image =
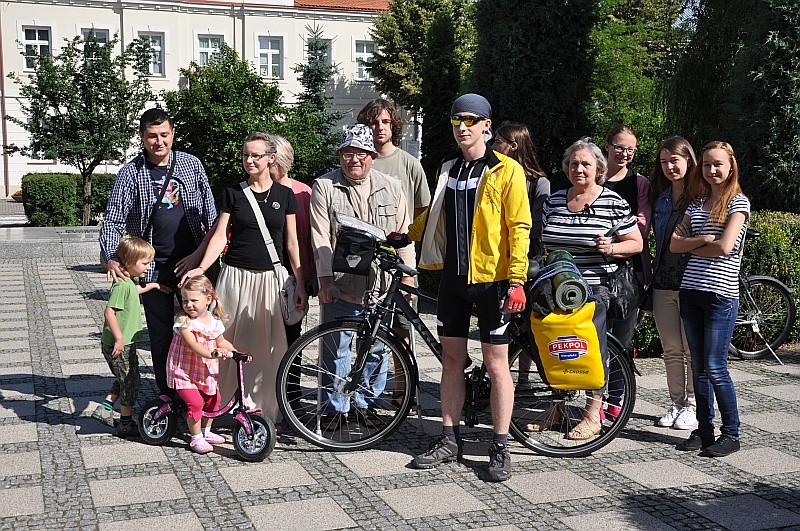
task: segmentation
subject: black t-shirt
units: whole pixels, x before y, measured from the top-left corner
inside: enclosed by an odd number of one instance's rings
[[[171,178],[160,205],[154,205],[152,213],[152,244],[155,250],[155,281],[175,287],[178,283],[173,270],[178,261],[193,252],[197,246],[186,217],[182,199],[183,185],[176,178]],[[167,171],[167,166],[155,166],[146,162],[155,196],[154,201],[160,195]]]
[[[230,214],[230,240],[224,260],[226,264],[240,268],[258,271],[271,270],[273,269],[255,214],[241,187],[237,184],[226,189],[221,198],[220,211]],[[289,187],[273,184],[267,192],[253,192],[265,220],[279,258],[284,257],[284,231],[286,215],[296,213],[298,206],[294,194]],[[289,264],[284,264],[290,270]]]
[[[488,148],[485,157],[466,163],[460,155],[449,171],[449,178],[445,194],[446,240],[444,268],[446,273],[456,275],[467,275],[469,270],[472,227],[477,192],[483,175],[487,167],[488,155],[493,152]]]

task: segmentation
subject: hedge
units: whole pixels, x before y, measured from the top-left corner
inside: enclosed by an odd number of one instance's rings
[[[766,211],[752,212],[749,227],[762,233],[759,237],[750,239],[745,242],[742,266],[742,272],[745,276],[762,275],[775,277],[797,293],[800,287],[800,215],[791,213]],[[639,355],[646,356],[661,355],[662,349],[651,314],[649,312],[634,338],[634,344]],[[796,342],[800,339],[800,324],[796,322],[789,341]]]
[[[23,176],[22,181],[23,200],[25,212],[32,226],[77,226],[82,224],[81,215],[83,206],[82,201],[83,190],[81,175],[71,173],[31,173]],[[115,178],[114,174],[101,173],[92,175],[91,213],[93,217],[104,212],[109,195]]]

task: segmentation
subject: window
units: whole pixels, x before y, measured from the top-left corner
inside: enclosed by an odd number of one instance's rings
[[[36,58],[40,56],[50,55],[51,51],[51,31],[49,27],[23,27],[23,40],[25,68],[30,69],[35,67]]]
[[[320,39],[320,40],[324,47],[324,62],[325,66],[330,67],[332,64],[332,39]],[[308,48],[313,39],[309,38],[306,43],[307,49],[307,60],[309,55],[310,50]]]
[[[198,38],[198,50],[197,63],[201,66],[208,66],[210,60],[213,55],[217,54],[221,44],[223,41],[223,37],[216,35],[200,35]]]
[[[375,46],[374,42],[368,41],[355,41],[355,56],[356,66],[355,79],[360,80],[371,81],[372,77],[366,65],[367,61],[371,60],[375,50]]]
[[[149,40],[151,47],[151,59],[149,63],[149,75],[154,76],[164,76],[164,35],[160,33],[148,33],[140,32],[139,37],[146,40]]]
[[[261,76],[273,79],[283,79],[282,64],[282,45],[283,41],[282,37],[259,37],[259,71]]]
[[[90,28],[82,28],[82,35],[84,40],[88,40],[89,37],[92,33],[98,43],[105,44],[109,42],[109,30]]]

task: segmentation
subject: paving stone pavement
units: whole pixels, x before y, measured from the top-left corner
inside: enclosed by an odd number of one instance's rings
[[[800,351],[782,350],[785,367],[771,360],[731,362],[741,404],[743,450],[724,459],[708,459],[673,449],[688,434],[652,425],[663,412],[667,395],[661,359],[638,360],[640,376],[636,410],[624,433],[607,447],[589,457],[577,459],[544,459],[517,445],[513,449],[514,477],[501,485],[479,481],[473,465],[448,464],[427,472],[408,468],[411,456],[427,448],[428,436],[438,432],[438,368],[434,358],[421,350],[423,420],[409,419],[389,441],[372,450],[354,453],[325,452],[290,437],[280,440],[271,456],[262,463],[242,463],[229,443],[202,457],[187,451],[185,439],[177,438],[163,448],[120,439],[88,416],[113,382],[98,347],[108,283],[95,261],[96,252],[58,253],[43,258],[37,251],[34,258],[0,258],[0,279],[4,303],[0,308],[0,492],[0,529],[160,529],[498,529],[800,529]],[[483,464],[490,435],[486,427],[463,431],[469,440],[466,451],[470,462]],[[141,350],[144,383],[140,403],[156,394],[148,352]]]

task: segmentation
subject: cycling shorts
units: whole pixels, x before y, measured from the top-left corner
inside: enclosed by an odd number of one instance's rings
[[[437,328],[439,336],[465,338],[469,336],[471,315],[474,309],[477,316],[480,339],[482,343],[501,345],[509,343],[508,325],[512,316],[502,313],[499,302],[506,297],[508,290],[508,281],[473,284],[467,284],[467,275],[442,275],[438,295],[437,320]]]

